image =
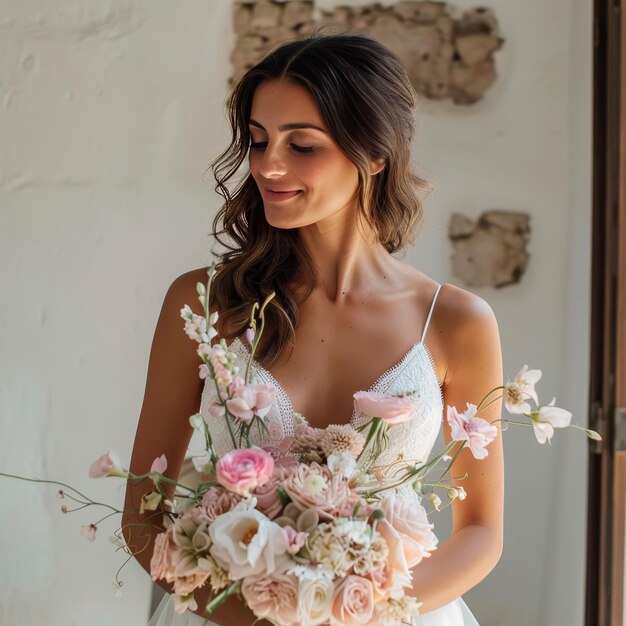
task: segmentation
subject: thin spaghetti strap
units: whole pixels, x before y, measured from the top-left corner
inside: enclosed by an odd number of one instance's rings
[[[422,336],[419,343],[423,343],[428,327],[437,297],[442,286],[443,285],[439,284],[432,301],[426,322],[423,331]]]

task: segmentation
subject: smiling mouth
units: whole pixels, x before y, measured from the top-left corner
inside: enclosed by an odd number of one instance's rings
[[[267,200],[276,201],[287,200],[294,197],[299,194],[302,190],[282,191],[273,191],[269,189],[265,189],[264,194]]]

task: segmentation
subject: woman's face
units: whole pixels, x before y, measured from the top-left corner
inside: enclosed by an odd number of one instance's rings
[[[331,137],[312,97],[305,88],[283,80],[273,79],[264,81],[257,86],[253,98],[249,123],[251,142],[249,154],[249,168],[262,196],[267,221],[276,228],[299,228],[323,221],[334,215],[352,218],[356,205],[352,199],[357,187],[358,179],[357,168],[344,154]],[[272,193],[272,191],[297,191],[297,193]],[[296,124],[299,128],[287,127]]]

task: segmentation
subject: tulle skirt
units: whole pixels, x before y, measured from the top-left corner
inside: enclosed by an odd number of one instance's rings
[[[480,626],[462,598],[459,597],[444,606],[414,618],[411,622],[412,626]],[[174,594],[165,594],[147,626],[219,626],[213,622],[189,611],[179,614],[174,611]]]

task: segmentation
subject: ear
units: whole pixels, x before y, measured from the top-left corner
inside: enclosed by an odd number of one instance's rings
[[[385,165],[385,163],[384,159],[377,159],[370,162],[370,174],[373,175],[377,174],[384,169]]]

